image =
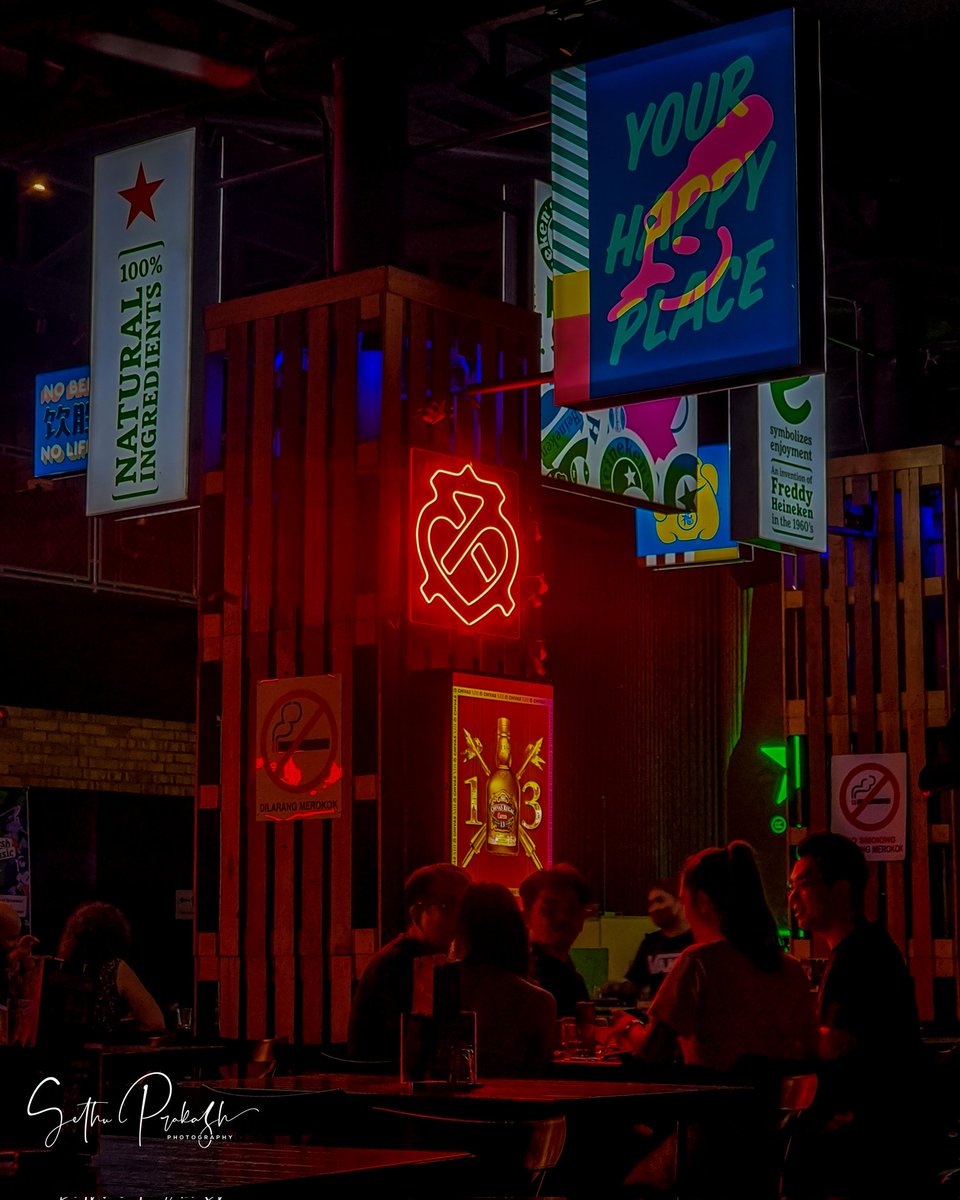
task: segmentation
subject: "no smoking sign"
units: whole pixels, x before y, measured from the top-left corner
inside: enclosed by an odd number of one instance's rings
[[[906,857],[907,757],[904,753],[889,754],[833,756],[831,766],[832,794],[832,830],[856,841],[867,857],[874,860],[901,861]]]
[[[257,686],[256,816],[260,820],[339,816],[341,807],[341,676],[313,676],[308,678],[261,680]]]

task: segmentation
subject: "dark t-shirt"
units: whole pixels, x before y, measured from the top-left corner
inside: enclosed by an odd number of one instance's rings
[[[411,1010],[413,986],[414,960],[433,951],[419,939],[401,934],[386,945],[370,960],[359,981],[352,1001],[348,1032],[348,1054],[359,1059],[376,1060],[398,1060],[400,1055],[400,1014]]]
[[[583,976],[579,973],[571,960],[563,961],[550,954],[540,944],[532,944],[531,951],[530,979],[538,986],[551,993],[556,1000],[558,1017],[576,1016],[576,1002],[589,1000],[589,993]]]
[[[862,1197],[880,1195],[920,1195],[922,1186],[929,1184],[930,1160],[927,1140],[930,1129],[930,1114],[926,1108],[929,1081],[912,980],[899,948],[882,926],[865,920],[833,949],[819,991],[820,1024],[850,1037],[850,1047],[838,1057],[821,1062],[817,1094],[809,1116],[821,1134],[812,1159],[821,1178],[841,1194]]]
[[[691,930],[672,936],[667,935],[663,930],[657,929],[646,935],[641,942],[633,961],[625,977],[639,989],[646,987],[655,995],[667,974],[684,949],[694,944],[694,938]]]

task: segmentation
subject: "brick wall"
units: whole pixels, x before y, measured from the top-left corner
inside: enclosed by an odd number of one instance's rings
[[[195,786],[195,726],[191,723],[23,708],[6,705],[7,721],[0,728],[0,787],[44,787],[168,795],[193,794]]]

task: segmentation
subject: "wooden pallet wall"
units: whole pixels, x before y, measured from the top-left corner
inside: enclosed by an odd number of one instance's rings
[[[536,544],[539,468],[539,388],[474,398],[462,391],[466,384],[520,378],[537,373],[538,318],[528,312],[384,268],[221,304],[206,313],[207,353],[224,380],[221,420],[207,419],[201,511],[201,664],[198,705],[197,1005],[217,1003],[216,1022],[223,1036],[286,1036],[309,1043],[344,1040],[353,979],[378,940],[383,909],[394,904],[415,852],[401,836],[409,791],[402,776],[403,745],[413,714],[404,702],[407,671],[443,667],[522,677],[534,672],[536,629],[526,617],[519,642],[409,628],[407,622],[408,449],[418,445],[520,470],[523,536],[528,550]],[[342,816],[331,820],[264,822],[255,820],[256,684],[261,679],[326,674],[342,676]],[[379,433],[367,437],[358,422],[358,350],[362,342],[383,352]],[[213,1024],[214,1014],[198,1012],[198,1023]],[[215,412],[220,399],[214,389],[207,406]]]
[[[880,916],[909,959],[922,1018],[928,1020],[955,1007],[958,978],[957,891],[955,884],[956,806],[952,791],[928,799],[919,792],[918,776],[960,695],[957,555],[960,454],[940,446],[830,461],[828,483],[828,527],[851,532],[830,534],[827,554],[786,559],[784,601],[788,734],[806,735],[809,778],[795,815],[794,844],[809,830],[829,827],[831,798],[830,755],[907,752],[908,767],[907,861],[873,865],[867,899],[870,916]],[[868,526],[865,532],[854,531],[858,513]]]

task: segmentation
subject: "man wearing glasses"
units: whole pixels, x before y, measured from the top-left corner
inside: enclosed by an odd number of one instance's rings
[[[898,946],[879,923],[867,920],[863,907],[869,867],[858,844],[833,832],[816,832],[800,842],[790,881],[790,906],[801,930],[824,938],[831,952],[819,988],[820,1080],[802,1151],[796,1155],[806,1180],[801,1196],[852,1197],[890,1195],[921,1197],[930,1181],[929,1140],[930,1122],[922,1111],[925,1077],[923,1050],[912,980]]]
[[[415,963],[432,955],[437,962],[446,961],[455,930],[459,903],[471,879],[466,871],[448,862],[419,868],[408,877],[404,889],[404,907],[407,914],[407,925],[404,931],[385,946],[370,960],[359,981],[352,1001],[348,1033],[348,1052],[352,1057],[369,1061],[396,1061],[399,1057],[401,1012],[412,1012]]]

